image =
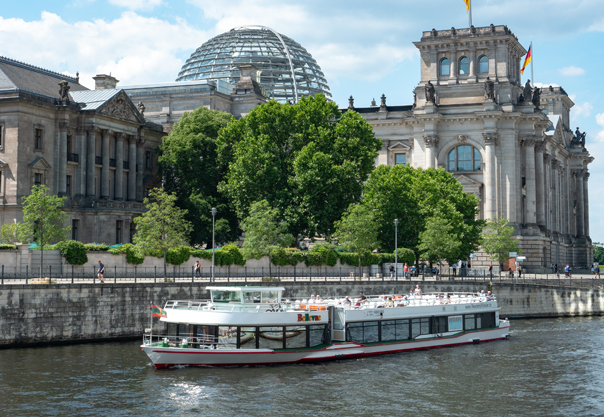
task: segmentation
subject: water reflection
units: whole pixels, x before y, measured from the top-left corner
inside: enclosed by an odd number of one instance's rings
[[[537,416],[600,415],[604,413],[603,340],[604,318],[549,319],[512,322],[511,340],[484,344],[380,356],[370,358],[317,364],[253,368],[186,368],[156,371],[138,347],[140,342],[95,344],[0,351],[0,390],[3,394],[0,414],[38,416],[71,415],[88,416],[167,415],[249,416],[278,415],[291,416],[341,415],[362,416],[388,415],[459,416],[505,416],[514,415]]]

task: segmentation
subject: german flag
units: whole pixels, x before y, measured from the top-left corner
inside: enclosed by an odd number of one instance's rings
[[[167,318],[167,314],[165,310],[160,308],[160,307],[153,305],[150,308],[152,312],[152,317],[163,317]]]
[[[465,2],[466,6],[466,11],[469,12],[470,6],[470,0],[462,0]]]
[[[521,74],[523,74],[526,67],[531,61],[532,57],[532,50],[531,52],[532,45],[530,46],[525,58],[524,63],[521,69]]]

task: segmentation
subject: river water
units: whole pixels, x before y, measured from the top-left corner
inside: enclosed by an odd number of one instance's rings
[[[0,415],[5,416],[238,416],[394,416],[403,415],[426,416],[604,416],[604,317],[513,321],[510,340],[473,345],[396,354],[328,363],[250,368],[188,368],[155,370],[136,342],[92,344],[53,347],[0,350]]]

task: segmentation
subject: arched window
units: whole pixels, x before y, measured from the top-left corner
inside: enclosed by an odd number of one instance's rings
[[[469,59],[466,57],[462,57],[459,61],[459,75],[468,75],[469,73]]]
[[[445,58],[440,61],[440,74],[441,76],[445,76],[450,75],[450,64],[449,59]]]
[[[488,57],[483,55],[479,59],[478,72],[481,73],[488,73],[489,71],[489,62]]]
[[[450,151],[448,155],[448,172],[463,171],[481,171],[481,156],[479,150],[469,145],[460,145]]]

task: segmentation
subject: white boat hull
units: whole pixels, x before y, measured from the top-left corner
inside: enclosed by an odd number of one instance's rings
[[[314,362],[350,358],[423,349],[427,349],[498,340],[507,338],[509,334],[509,321],[504,321],[496,328],[428,336],[424,339],[417,338],[409,341],[362,344],[350,342],[335,342],[326,347],[314,349],[287,350],[255,349],[207,349],[164,347],[145,345],[141,346],[142,350],[149,356],[156,368],[161,368],[179,366],[251,366],[296,363]]]

